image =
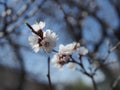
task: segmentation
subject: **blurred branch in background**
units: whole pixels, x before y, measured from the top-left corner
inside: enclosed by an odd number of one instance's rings
[[[35,1],[30,0],[32,1],[30,1],[28,0],[27,2],[20,6],[22,7],[16,11],[14,7],[15,4],[20,3],[20,1],[12,2],[13,5],[14,3],[13,7],[9,6],[9,3],[12,3],[6,0],[5,1],[1,2],[3,1],[0,2],[1,6],[0,10],[1,8],[2,10],[2,6],[4,9],[0,17],[1,19],[1,25],[0,34],[1,32],[0,38],[3,39],[8,40],[6,41],[9,46],[10,44],[10,47],[12,51],[8,52],[11,53],[9,52],[14,52],[14,56],[16,57],[16,60],[18,60],[20,68],[19,83],[18,88],[17,86],[16,90],[23,90],[26,76],[26,71],[24,61],[24,59],[22,55],[20,50],[22,49],[20,48],[24,48],[23,47],[27,49],[25,50],[29,50],[28,47],[24,46],[23,46],[20,44],[16,43],[17,37],[16,40],[14,39],[12,35],[15,35],[20,36],[21,34],[21,32],[16,32],[17,28],[18,30],[21,24],[22,22],[23,24],[25,20],[28,19],[33,16],[35,12],[30,12],[32,13],[27,15],[26,12],[29,12],[26,10],[30,9],[31,4]],[[39,8],[44,4],[45,0],[44,0],[39,4],[41,5],[38,5]],[[8,28],[10,27],[12,26],[12,28]],[[21,19],[23,20],[20,20]]]

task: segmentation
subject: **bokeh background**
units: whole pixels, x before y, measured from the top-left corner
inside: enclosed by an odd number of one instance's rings
[[[31,25],[35,23],[41,21],[45,21],[46,25],[44,29],[50,29],[57,33],[59,39],[57,43],[56,50],[59,48],[59,44],[63,44],[65,45],[74,41],[80,42],[82,46],[83,45],[89,49],[90,56],[92,59],[96,59],[100,62],[109,49],[107,43],[110,42],[110,46],[113,47],[119,42],[120,38],[120,0],[0,0],[0,90],[48,90],[48,80],[46,76],[47,74],[47,54],[41,50],[39,53],[34,53],[28,42],[28,38],[31,34],[30,30],[25,24],[25,22],[29,22]],[[54,90],[93,90],[92,86],[91,79],[79,72],[75,70],[69,70],[65,65],[61,71],[57,69],[51,64],[51,77]],[[120,90],[120,48],[110,53],[109,57],[107,58],[106,63],[116,59],[116,62],[111,64],[107,65],[102,64],[102,66],[97,72],[95,76],[95,80],[99,89],[100,90]],[[85,67],[89,72],[89,64],[85,57],[84,63]],[[116,86],[112,89],[113,83],[117,80]],[[55,54],[51,53],[51,58]],[[97,63],[94,63],[94,66],[97,66]]]

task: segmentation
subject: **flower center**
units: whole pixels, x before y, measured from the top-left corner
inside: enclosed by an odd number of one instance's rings
[[[62,65],[63,65],[69,62],[69,56],[64,54],[62,55],[60,55],[59,58],[59,62],[58,63]]]
[[[44,46],[47,47],[51,46],[50,45],[50,43],[49,42],[45,42]]]
[[[42,39],[40,37],[38,40],[39,47],[43,45],[41,43]]]

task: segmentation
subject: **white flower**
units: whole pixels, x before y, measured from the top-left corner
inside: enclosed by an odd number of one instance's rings
[[[62,43],[59,47],[59,52],[61,53],[72,54],[76,49],[77,51],[77,47],[80,45],[78,43],[74,42],[69,44],[68,44],[64,46]]]
[[[65,45],[61,44],[59,47],[59,51],[54,55],[52,59],[52,63],[53,63],[55,67],[60,68],[62,68],[66,63],[68,67],[68,68],[73,69],[75,69],[76,64],[70,61],[72,61],[72,57],[71,59],[73,53],[77,51],[80,55],[86,55],[88,53],[88,49],[87,49],[84,47],[78,47],[81,46],[77,43],[75,42],[70,44]]]
[[[57,53],[53,56],[52,60],[52,64],[53,63],[55,67],[60,68],[62,68],[64,64],[68,63],[68,62],[70,58],[70,56],[69,55],[65,55],[58,53]]]
[[[88,49],[85,48],[85,47],[81,47],[77,49],[79,54],[82,55],[84,55],[88,54]]]
[[[69,44],[64,46],[62,43],[59,47],[59,49],[58,53],[57,53],[53,56],[52,63],[53,63],[55,67],[60,68],[65,64],[66,64],[71,60],[70,55],[72,55],[72,54],[76,49],[77,51],[77,46],[78,48],[79,44],[74,42],[74,43]],[[71,68],[72,68],[72,67],[71,66]]]
[[[53,60],[51,60],[55,67],[60,68],[62,67],[62,64],[59,63],[59,55],[57,54],[55,54],[52,59]]]
[[[37,31],[44,28],[45,26],[45,22],[40,21],[40,22],[32,25],[32,28],[36,31]]]
[[[49,53],[52,52],[53,49],[56,45],[57,37],[56,33],[52,32],[50,31],[52,30],[47,29],[49,30],[43,31],[41,30],[44,28],[45,24],[44,22],[39,22],[41,23],[37,23],[33,25],[32,24],[32,28],[39,34],[37,35],[33,33],[33,35],[28,38],[28,39],[30,43],[30,44],[35,52],[38,52],[41,47],[44,51]]]
[[[49,52],[51,52],[56,45],[57,37],[56,33],[52,32],[50,32],[52,31],[48,29],[48,31],[47,29],[44,33],[43,31],[43,40],[41,42],[42,47],[44,51]]]

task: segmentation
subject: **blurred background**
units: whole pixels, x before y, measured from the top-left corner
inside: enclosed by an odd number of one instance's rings
[[[32,26],[35,22],[43,21],[47,24],[44,29],[50,29],[57,33],[59,39],[57,43],[56,50],[59,48],[59,44],[63,44],[65,45],[74,41],[80,42],[81,44],[88,48],[90,53],[89,57],[93,59],[97,59],[97,61],[103,66],[96,72],[95,79],[96,83],[99,90],[120,90],[120,48],[110,53],[109,57],[106,60],[107,63],[113,60],[117,60],[117,62],[107,65],[101,62],[104,56],[108,51],[108,47],[107,43],[109,40],[111,48],[119,42],[120,38],[120,0],[0,0],[0,90],[48,90],[49,86],[48,85],[48,80],[46,76],[47,74],[47,55],[42,50],[38,53],[34,53],[28,42],[28,38],[31,34],[30,30],[25,24],[25,22],[29,22]],[[54,90],[93,90],[93,85],[92,87],[91,79],[81,73],[81,72],[70,70],[65,66],[63,70],[59,70],[53,67],[51,63],[51,78]],[[89,64],[85,58],[84,63],[86,70],[90,71],[89,70]],[[94,63],[94,66],[97,66],[97,63]],[[54,53],[52,53],[51,58],[52,58]]]

